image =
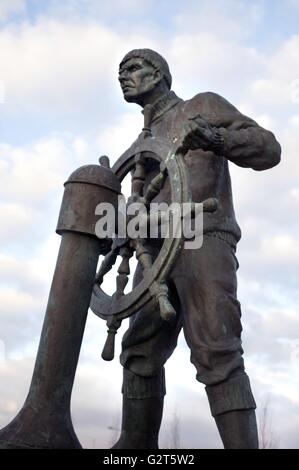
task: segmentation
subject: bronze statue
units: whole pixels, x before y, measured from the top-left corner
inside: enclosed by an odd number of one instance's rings
[[[198,381],[205,384],[210,407],[225,448],[258,448],[258,439],[255,412],[256,407],[242,357],[240,307],[237,297],[237,277],[238,262],[235,255],[236,246],[241,236],[241,232],[235,218],[228,161],[259,171],[269,169],[279,163],[281,150],[273,134],[242,114],[225,99],[213,92],[200,93],[190,100],[182,101],[171,89],[172,77],[166,60],[156,52],[148,49],[130,51],[120,63],[119,80],[126,101],[139,104],[143,108],[152,105],[150,126],[153,137],[168,139],[169,146],[183,135],[180,149],[185,155],[192,195],[192,201],[199,202],[209,198],[218,198],[218,210],[204,214],[204,235],[203,246],[197,250],[182,250],[168,278],[170,297],[177,313],[177,317],[170,322],[162,321],[155,300],[149,303],[131,318],[129,328],[122,341],[121,363],[123,367],[123,412],[121,437],[113,448],[157,448],[165,392],[164,365],[176,347],[178,335],[182,327],[191,353],[191,361],[196,369]],[[155,199],[161,201],[169,201],[169,187],[166,183]],[[146,171],[147,179],[151,180],[158,170],[153,163]],[[139,272],[138,268],[134,283],[138,282]],[[152,254],[157,248],[152,241]]]
[[[157,52],[147,49],[129,51],[120,64],[119,79],[126,101],[140,104],[144,114],[144,128],[134,143],[117,161],[111,170],[107,156],[100,158],[101,165],[87,165],[76,170],[67,181],[57,228],[62,240],[52,285],[30,390],[22,408],[13,421],[0,431],[0,448],[81,448],[72,425],[70,410],[71,393],[89,304],[94,313],[107,321],[108,335],[102,356],[106,360],[113,359],[115,335],[123,319],[130,317],[130,326],[123,338],[120,360],[124,370],[122,433],[114,449],[158,449],[158,437],[162,416],[165,391],[164,365],[176,346],[179,332],[183,329],[199,381],[205,384],[210,406],[225,448],[258,448],[258,441],[254,400],[242,358],[240,308],[237,298],[237,268],[236,247],[241,235],[234,213],[228,160],[242,167],[264,170],[279,164],[281,149],[272,133],[264,129],[215,93],[201,93],[185,102],[170,91],[172,79],[167,62]],[[189,203],[191,216],[196,220],[199,202],[203,219],[203,245],[199,248],[187,249],[179,213],[174,231],[164,236],[133,236],[129,233],[121,234],[120,198],[122,180],[130,171],[132,175],[132,193],[126,205],[127,210],[136,204],[145,209],[137,227],[147,227],[151,221],[153,202],[175,204],[180,208]],[[118,272],[115,295],[109,297],[101,289],[102,280],[117,260],[119,254],[122,259]],[[114,232],[112,220],[108,220],[109,234],[97,230],[101,206],[108,203],[118,214]],[[125,293],[130,271],[129,261],[135,252],[138,263],[131,292]],[[169,214],[175,219],[175,209],[156,215],[161,227]],[[106,256],[96,274],[99,255]]]

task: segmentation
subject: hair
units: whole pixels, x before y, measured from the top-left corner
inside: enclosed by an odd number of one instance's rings
[[[167,61],[158,53],[150,49],[134,49],[125,55],[123,59],[120,64],[120,68],[129,60],[133,58],[141,58],[145,60],[154,67],[162,72],[167,85],[171,90],[172,78]]]

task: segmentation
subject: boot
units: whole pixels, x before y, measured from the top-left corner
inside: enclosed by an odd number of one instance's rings
[[[111,449],[158,449],[158,437],[163,411],[163,398],[155,398],[133,399],[123,396],[122,430],[119,440]]]
[[[212,415],[215,419],[225,449],[258,449],[258,434],[255,413],[256,404],[252,393],[249,379],[247,374],[243,373],[213,386],[207,386],[206,389],[210,405]]]
[[[122,431],[119,439],[112,449],[158,449],[158,435],[162,419],[165,390],[165,384],[164,367],[156,376],[150,377],[143,377],[133,373],[124,367],[123,384],[122,388],[123,398],[122,423]]]
[[[250,409],[246,410],[239,410],[231,411],[214,417],[225,449],[259,449],[258,439],[258,435],[255,411],[254,409]]]

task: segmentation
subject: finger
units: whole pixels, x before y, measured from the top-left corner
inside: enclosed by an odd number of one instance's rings
[[[194,121],[189,121],[187,125],[188,131],[191,132],[196,130],[198,126],[197,125]]]
[[[188,126],[189,132],[187,133],[193,134],[193,135],[205,140],[207,142],[209,142],[211,133],[212,130],[210,126],[206,127],[199,126],[197,122],[198,121],[191,121]]]
[[[191,149],[204,148],[202,149],[206,148],[210,141],[209,136],[209,132],[207,129],[199,128],[194,122],[190,122],[185,127],[185,135],[182,142],[182,145]]]
[[[193,149],[198,147],[198,143],[193,139],[192,139],[190,135],[184,138],[182,142],[182,146],[189,149]]]
[[[194,136],[188,136],[184,141],[184,145],[187,147],[192,150],[200,148],[205,148],[206,146],[206,142],[199,138]]]
[[[189,125],[189,130],[188,134],[196,136],[205,137],[206,137],[208,132],[207,129],[197,125],[197,123],[193,122],[192,121]]]
[[[200,117],[196,117],[192,120],[200,127],[206,128],[210,128],[211,127],[209,123],[204,119]]]
[[[210,131],[206,129],[202,128],[197,128],[193,133],[194,137],[196,137],[200,139],[206,141],[204,142],[209,142],[210,140]]]
[[[187,123],[189,124],[184,127],[184,132],[183,141],[185,141],[192,136],[195,135],[196,127],[196,125],[192,125],[191,123]]]
[[[194,128],[191,123],[192,122],[187,122],[189,123],[186,123],[184,127],[183,132],[184,137],[185,137],[193,132]]]

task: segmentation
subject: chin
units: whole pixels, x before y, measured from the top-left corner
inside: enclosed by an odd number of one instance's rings
[[[128,102],[136,102],[137,98],[138,99],[137,95],[136,95],[132,93],[124,93],[124,99]]]
[[[125,101],[130,102],[134,102],[136,101],[134,96],[130,96],[124,95],[124,97]]]

